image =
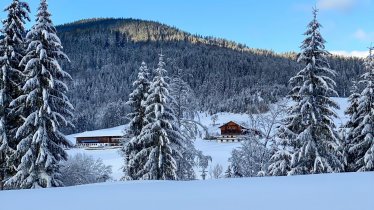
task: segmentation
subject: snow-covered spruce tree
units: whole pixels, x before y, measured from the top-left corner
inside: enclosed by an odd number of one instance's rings
[[[127,116],[130,120],[130,125],[128,133],[133,137],[129,142],[125,144],[122,151],[123,153],[125,163],[124,167],[124,171],[125,175],[123,179],[134,179],[138,170],[139,166],[135,161],[133,164],[128,164],[129,160],[133,159],[133,155],[137,154],[142,148],[142,145],[137,143],[139,142],[138,138],[143,128],[147,123],[145,116],[145,111],[146,107],[145,103],[147,98],[150,85],[149,78],[149,71],[145,62],[142,62],[141,66],[138,73],[137,80],[133,84],[134,90],[129,96],[129,101],[126,103],[131,106],[132,112]]]
[[[289,171],[291,170],[291,163],[292,155],[290,151],[289,151],[284,147],[280,146],[280,148],[276,148],[275,152],[274,153],[271,157],[270,159],[270,163],[271,163],[268,168],[268,175],[273,176],[287,176]]]
[[[128,114],[128,118],[130,119],[130,129],[129,129],[132,135],[137,136],[139,135],[142,129],[146,124],[145,117],[145,102],[148,96],[149,86],[150,88],[149,75],[149,71],[147,66],[145,62],[142,62],[141,66],[138,73],[137,79],[133,84],[134,89],[133,91],[129,96],[129,101],[126,103],[131,106],[133,110],[133,112]]]
[[[233,172],[232,177],[234,178],[238,178],[243,177],[242,173],[241,172],[241,167],[238,165],[232,165],[232,170]]]
[[[372,53],[373,48],[370,48],[370,54],[364,64],[367,72],[362,75],[361,83],[365,85],[365,87],[361,93],[358,102],[357,113],[354,119],[353,125],[348,135],[352,139],[349,143],[349,149],[348,151],[351,163],[350,165],[352,171],[374,171],[374,56]]]
[[[12,154],[16,149],[18,142],[15,137],[15,132],[22,122],[19,116],[14,112],[10,106],[11,101],[16,98],[21,94],[21,87],[23,80],[22,74],[23,68],[19,63],[24,55],[26,46],[24,37],[25,31],[24,24],[30,20],[28,14],[30,11],[28,4],[18,0],[13,0],[9,6],[4,9],[8,16],[2,21],[3,27],[1,30],[3,36],[0,40],[0,79],[0,158],[0,189],[2,189],[4,177],[9,176],[3,173],[10,174],[14,172],[15,166],[14,160],[11,159]]]
[[[21,139],[17,147],[16,155],[21,159],[20,163],[17,168],[17,173],[8,180],[7,184],[23,188],[57,187],[63,185],[60,179],[59,166],[59,161],[66,160],[67,155],[62,146],[69,146],[69,142],[60,131],[60,127],[72,125],[66,118],[72,116],[72,112],[73,108],[65,94],[68,89],[63,80],[66,79],[71,79],[70,75],[61,69],[58,59],[68,59],[66,55],[62,52],[62,46],[55,29],[51,20],[51,15],[48,11],[48,5],[46,0],[41,0],[37,15],[36,23],[27,34],[29,42],[26,54],[20,63],[25,65],[24,73],[27,79],[22,89],[24,93],[11,103],[20,110],[27,109],[28,111],[22,126],[18,128],[16,137]]]
[[[233,176],[230,164],[227,168],[227,170],[225,172],[225,178],[232,178]]]
[[[359,102],[360,95],[358,86],[356,81],[353,81],[352,87],[351,90],[351,94],[348,100],[349,104],[347,109],[344,113],[349,116],[349,120],[348,121],[341,130],[341,137],[343,141],[345,155],[347,159],[346,171],[353,171],[354,169],[354,158],[355,154],[350,154],[348,150],[349,150],[349,146],[357,136],[357,133],[354,132],[354,129],[358,127],[357,112],[358,112]]]
[[[183,143],[183,138],[176,124],[176,119],[170,106],[169,85],[167,82],[168,78],[165,76],[166,72],[164,68],[165,64],[163,60],[163,55],[161,54],[159,58],[158,68],[155,71],[155,76],[151,84],[146,103],[146,117],[147,125],[144,126],[139,136],[137,144],[142,145],[142,149],[129,160],[130,167],[135,164],[139,166],[139,170],[134,179],[157,180],[174,180],[178,179],[176,172],[177,170],[177,164],[176,159],[181,159],[181,151],[184,146]]]
[[[278,143],[285,141],[283,146],[292,153],[291,167],[288,175],[303,174],[310,174],[339,172],[344,170],[344,164],[340,141],[337,136],[333,119],[336,115],[333,109],[339,106],[329,97],[337,94],[334,89],[335,83],[330,77],[335,76],[336,72],[329,68],[327,57],[330,53],[325,50],[325,41],[322,37],[319,30],[321,26],[317,19],[317,10],[313,9],[314,19],[308,24],[308,29],[305,34],[307,37],[301,45],[302,50],[297,61],[305,64],[305,68],[300,71],[296,76],[290,79],[290,83],[293,87],[290,96],[294,103],[289,109],[289,113],[279,131],[278,135],[279,139]],[[273,157],[272,160],[276,159],[280,162],[279,158]],[[280,152],[274,154],[280,156]],[[282,156],[288,158],[287,154]],[[277,165],[282,166],[282,164]]]

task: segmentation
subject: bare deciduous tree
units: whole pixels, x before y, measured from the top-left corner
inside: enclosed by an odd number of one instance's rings
[[[212,168],[210,169],[209,174],[212,179],[217,179],[222,178],[223,173],[223,169],[222,165],[218,164],[217,164]]]
[[[212,125],[215,126],[218,119],[218,115],[217,114],[213,114],[215,115],[212,115],[211,119],[212,121]]]

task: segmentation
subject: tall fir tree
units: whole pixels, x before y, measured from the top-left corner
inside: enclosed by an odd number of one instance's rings
[[[149,71],[147,66],[145,62],[142,62],[137,78],[137,79],[133,84],[134,89],[132,93],[129,95],[129,99],[127,103],[127,104],[131,106],[133,110],[133,112],[128,114],[128,118],[130,119],[130,129],[129,129],[132,135],[137,136],[139,135],[142,129],[146,124],[145,117],[145,103],[148,96],[148,92],[150,87],[149,76]]]
[[[351,94],[348,100],[349,104],[347,109],[345,112],[346,115],[349,116],[348,122],[344,125],[340,132],[342,132],[341,137],[343,140],[344,149],[344,153],[347,159],[346,166],[346,171],[354,171],[355,166],[354,162],[355,157],[354,159],[355,154],[350,154],[349,151],[349,146],[357,136],[357,133],[354,132],[354,129],[359,126],[358,125],[359,121],[357,121],[360,95],[358,85],[356,81],[353,81],[352,83]]]
[[[351,169],[351,171],[374,171],[374,57],[373,52],[374,48],[370,48],[370,54],[366,59],[364,63],[366,70],[362,77],[360,82],[365,86],[359,97],[358,102],[358,106],[356,112],[351,115],[352,126],[347,136],[351,139],[348,146],[349,147],[348,152]]]
[[[300,71],[296,76],[290,79],[290,83],[293,87],[289,97],[296,103],[290,107],[288,116],[279,130],[278,138],[280,139],[278,143],[284,141],[284,145],[292,154],[291,166],[288,175],[303,174],[310,174],[339,172],[344,170],[344,159],[341,150],[341,144],[336,132],[333,117],[337,117],[334,108],[339,108],[337,104],[328,97],[338,95],[334,89],[335,83],[330,77],[336,75],[335,71],[330,68],[327,57],[330,53],[325,50],[325,41],[319,31],[321,26],[317,19],[318,10],[314,8],[313,13],[314,18],[309,24],[305,34],[307,37],[304,41],[301,46],[302,51],[299,55],[298,62],[305,64],[305,68]],[[285,154],[284,158],[289,158]],[[276,153],[275,155],[281,155]],[[277,158],[273,156],[273,159]]]
[[[138,144],[142,145],[142,149],[138,153],[134,155],[134,158],[129,160],[129,165],[138,164],[140,169],[136,175],[136,179],[157,180],[174,180],[178,179],[176,171],[177,171],[177,164],[176,159],[181,159],[181,154],[180,150],[183,146],[182,136],[176,124],[176,119],[170,105],[170,100],[168,79],[165,75],[167,72],[164,67],[163,55],[161,54],[159,58],[158,68],[155,71],[155,76],[151,84],[146,103],[146,117],[147,125],[145,125],[140,134],[138,140]]]
[[[132,107],[132,112],[127,116],[130,120],[128,134],[132,136],[132,138],[129,142],[124,145],[123,150],[123,155],[125,159],[125,164],[124,169],[125,175],[124,179],[136,179],[136,175],[139,168],[138,164],[134,162],[133,164],[128,164],[130,159],[142,149],[142,145],[136,144],[139,142],[138,138],[143,128],[147,123],[145,116],[146,105],[145,105],[150,85],[149,78],[149,71],[147,66],[145,62],[142,63],[137,76],[137,80],[133,84],[134,90],[129,96],[129,101],[126,103]]]
[[[2,21],[3,27],[1,31],[3,35],[0,41],[0,69],[1,67],[0,76],[1,80],[0,81],[0,189],[3,188],[3,179],[14,172],[15,166],[14,160],[10,158],[16,149],[18,142],[15,136],[15,132],[22,122],[20,117],[15,113],[10,105],[13,99],[17,98],[22,93],[21,88],[24,79],[22,75],[23,67],[20,63],[24,55],[26,46],[25,39],[25,30],[24,25],[30,20],[28,14],[30,11],[28,3],[17,0],[13,0],[9,6],[4,9],[8,16]]]
[[[59,161],[67,159],[67,154],[64,150],[63,146],[69,146],[69,143],[65,136],[59,129],[63,126],[72,126],[70,122],[66,117],[71,117],[73,108],[65,94],[69,90],[63,80],[66,79],[71,79],[70,75],[62,69],[58,61],[60,59],[68,59],[66,55],[62,52],[63,47],[57,35],[51,19],[51,15],[48,11],[48,7],[47,0],[41,0],[37,15],[36,22],[27,36],[29,43],[26,54],[20,63],[25,65],[24,73],[27,79],[22,89],[24,93],[11,103],[20,110],[27,110],[25,114],[25,120],[22,126],[18,128],[16,136],[21,139],[17,147],[16,155],[19,159],[20,163],[17,168],[17,173],[7,181],[7,184],[23,188],[57,187],[63,185],[60,179],[59,166]]]

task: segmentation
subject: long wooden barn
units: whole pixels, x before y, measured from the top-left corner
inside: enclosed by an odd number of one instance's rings
[[[120,126],[112,128],[111,128],[92,131],[88,131],[75,135],[76,141],[76,147],[90,148],[111,147],[115,147],[120,146],[122,145],[124,141],[128,140],[128,138],[130,138],[125,135],[127,127],[128,126]]]

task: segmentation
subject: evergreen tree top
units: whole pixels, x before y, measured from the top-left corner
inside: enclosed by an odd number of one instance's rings
[[[18,63],[22,57],[21,53],[24,42],[23,36],[25,32],[24,24],[26,24],[26,21],[30,21],[28,14],[30,11],[29,5],[25,2],[22,2],[18,0],[13,0],[11,4],[3,10],[7,13],[7,17],[2,21],[3,25],[1,32],[5,35],[0,41],[0,45],[8,50],[3,52],[7,55],[2,59],[8,59],[6,56],[10,57],[15,63],[13,63],[13,68],[18,67]]]
[[[41,0],[40,6],[39,6],[37,14],[37,18],[36,20],[37,24],[35,24],[35,29],[39,26],[49,27],[47,28],[50,30],[56,32],[56,30],[53,25],[52,22],[51,17],[51,13],[48,12],[48,5],[47,0]],[[47,29],[46,27],[45,29]],[[42,24],[39,24],[40,23]]]
[[[6,28],[12,26],[15,28],[14,26],[22,26],[18,28],[20,29],[24,29],[23,25],[26,24],[26,20],[30,21],[30,19],[28,13],[30,12],[30,8],[28,4],[28,3],[17,0],[13,0],[11,4],[4,9],[4,12],[7,12],[8,14],[7,18],[2,21],[4,28]]]
[[[159,55],[159,58],[158,67],[159,68],[155,69],[155,71],[157,75],[158,76],[162,76],[166,74],[167,72],[164,67],[165,67],[164,56],[162,53],[162,51]]]
[[[57,31],[51,19],[51,13],[49,13],[47,0],[41,0],[36,17],[36,21],[35,25],[33,25],[31,30],[28,32],[27,37],[28,39],[33,40],[33,36],[36,39],[40,39],[41,34],[43,34],[41,38],[45,40],[45,43],[51,42],[53,43],[52,47],[54,47],[58,51],[62,49],[61,41],[57,35]],[[64,59],[68,59],[68,57],[64,54],[60,52],[56,56]]]
[[[300,47],[302,51],[299,55],[298,62],[304,61],[305,63],[310,64],[314,67],[321,68],[325,69],[330,67],[326,57],[331,54],[325,50],[325,45],[326,41],[322,36],[319,29],[323,26],[318,22],[317,18],[318,10],[315,8],[313,8],[313,19],[308,25],[307,30],[304,34],[306,38],[302,43],[301,47]],[[334,76],[336,74],[333,72],[327,72]]]
[[[331,76],[334,77],[337,75],[335,71],[330,68],[329,62],[327,56],[331,54],[326,50],[324,45],[325,41],[320,33],[319,29],[322,27],[317,20],[317,16],[318,10],[314,8],[313,11],[313,20],[308,24],[308,28],[305,33],[306,37],[302,44],[301,48],[301,52],[298,58],[298,62],[303,62],[306,66],[294,77],[290,79],[290,84],[295,84],[295,88],[292,90],[294,99],[297,99],[297,95],[302,93],[315,95],[317,92],[321,92],[320,96],[329,97],[338,95],[334,89],[336,85],[335,81],[329,77]],[[330,99],[329,105],[338,108],[337,104],[333,103]]]
[[[29,39],[29,45],[27,51],[29,52],[20,63],[25,64],[30,58],[36,56],[33,54],[39,54],[38,59],[46,62],[50,62],[47,58],[49,57],[57,59],[57,58],[64,59],[70,61],[67,55],[62,51],[63,47],[61,41],[57,35],[57,32],[50,17],[52,16],[48,11],[48,7],[47,0],[41,0],[37,15],[36,23],[28,33],[26,37]],[[72,79],[71,77],[67,72],[63,71],[58,63],[53,61],[51,64],[57,70],[58,74],[64,78]],[[36,60],[32,59],[26,66],[25,71],[29,70],[34,65]]]
[[[374,55],[373,53],[374,47],[370,47],[369,50],[369,54],[366,58],[364,63],[365,67],[368,72],[365,74],[364,75],[364,76],[369,73],[374,73]]]
[[[133,85],[135,86],[136,82],[140,82],[138,80],[146,80],[148,81],[149,73],[149,72],[148,68],[145,62],[144,61],[141,63],[141,67],[139,69],[138,78],[139,79],[135,81],[134,81]]]

